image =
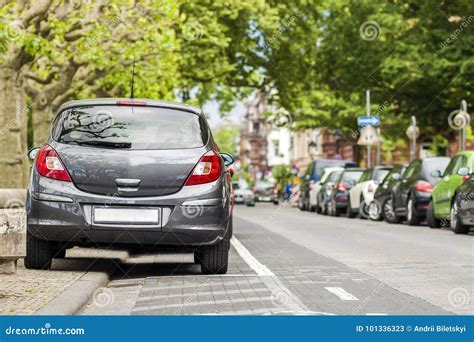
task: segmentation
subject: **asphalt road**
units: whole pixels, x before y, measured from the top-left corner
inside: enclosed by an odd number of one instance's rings
[[[236,206],[234,216],[234,237],[231,250],[229,272],[225,275],[207,276],[200,274],[200,267],[194,264],[191,254],[155,254],[135,255],[124,264],[106,287],[100,291],[81,313],[91,315],[98,314],[167,315],[195,314],[206,315],[224,314],[249,315],[289,314],[302,315],[415,315],[474,314],[474,234],[459,236],[446,229],[434,230],[425,226],[413,227],[404,224],[396,225],[359,219],[335,218],[300,211],[287,205],[257,203],[256,207]]]

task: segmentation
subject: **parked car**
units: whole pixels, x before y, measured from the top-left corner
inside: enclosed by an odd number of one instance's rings
[[[353,161],[339,160],[315,160],[310,163],[307,167],[307,169],[300,186],[300,190],[301,194],[299,202],[299,208],[302,210],[315,210],[317,205],[317,189],[313,189],[313,186],[320,180],[322,175],[325,168],[330,167],[342,167],[357,166]]]
[[[329,176],[333,171],[343,171],[343,167],[329,167],[325,168],[321,177],[320,180],[315,183],[310,183],[310,211],[317,211],[319,214],[321,211],[321,207],[319,204],[318,200],[319,196],[318,195],[323,185]]]
[[[353,186],[349,193],[349,199],[346,214],[347,217],[352,218],[358,213],[361,218],[365,218],[369,217],[368,208],[374,197],[375,192],[378,186],[390,171],[392,167],[386,166],[378,166],[364,171],[361,177],[355,186]]]
[[[52,258],[65,256],[65,250],[74,246],[89,247],[160,248],[164,245],[193,250],[204,274],[222,274],[227,272],[232,223],[231,183],[227,168],[234,161],[230,155],[218,151],[205,117],[199,108],[178,104],[151,100],[117,99],[108,98],[67,102],[61,107],[53,122],[51,135],[44,146],[29,151],[29,157],[34,160],[26,201],[27,221],[27,247],[25,266],[31,269],[50,269]]]
[[[441,179],[435,187],[432,193],[432,199],[427,210],[427,219],[428,225],[432,228],[437,228],[441,227],[441,220],[449,221],[453,205],[455,205],[454,198],[457,189],[463,182],[463,180],[469,179],[469,174],[474,173],[474,151],[464,151],[458,153],[451,161],[447,167]],[[441,177],[441,172],[437,176]]]
[[[342,173],[344,169],[336,169],[338,170],[331,171],[326,179],[322,184],[319,192],[317,196],[318,196],[317,207],[316,211],[324,215],[328,215],[328,202],[334,187],[337,181]]]
[[[272,202],[273,197],[273,193],[275,185],[273,182],[266,181],[262,180],[258,181],[257,181],[254,187],[255,200],[258,202]]]
[[[405,171],[406,166],[394,166],[386,176],[382,182],[377,188],[374,195],[374,199],[369,206],[369,219],[376,221],[384,220],[390,223],[396,223],[400,222],[401,218],[395,215],[392,204],[392,200],[391,193],[393,186],[399,182],[401,174]]]
[[[431,194],[434,187],[440,179],[438,175],[443,173],[450,161],[450,157],[427,157],[415,160],[409,165],[403,174],[400,182],[395,185],[392,190],[392,198],[394,211],[396,215],[402,218],[406,218],[409,225],[416,225],[425,219],[428,206],[431,199]]]
[[[332,216],[337,216],[343,212],[346,212],[347,210],[349,196],[349,192],[354,185],[358,182],[364,171],[363,169],[359,168],[346,168],[339,176],[337,180],[329,198],[328,205],[328,214]]]
[[[255,206],[255,196],[253,192],[248,185],[248,183],[243,180],[238,181],[232,182],[234,194],[234,202],[237,204],[244,204],[248,206]]]
[[[474,172],[468,179],[464,181],[462,185],[457,190],[453,205],[451,208],[450,221],[450,225],[453,230],[455,234],[468,234],[470,230],[474,225]]]

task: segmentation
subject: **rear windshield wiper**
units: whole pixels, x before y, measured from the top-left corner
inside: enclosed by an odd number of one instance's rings
[[[93,140],[89,141],[73,141],[79,145],[83,145],[100,146],[106,147],[121,148],[131,148],[132,144],[133,143],[127,142],[118,142],[102,141],[98,141]]]

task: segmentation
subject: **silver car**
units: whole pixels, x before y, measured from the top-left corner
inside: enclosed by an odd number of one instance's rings
[[[108,248],[121,247],[159,249],[166,246],[192,251],[204,274],[226,274],[232,229],[232,212],[230,175],[226,167],[234,162],[230,155],[218,152],[205,118],[200,109],[179,104],[147,100],[123,99],[95,99],[69,102],[61,106],[53,123],[50,139],[42,147],[30,150],[29,157],[34,160],[27,198],[27,245],[26,268],[49,269],[53,257],[65,257],[65,250],[75,246]]]

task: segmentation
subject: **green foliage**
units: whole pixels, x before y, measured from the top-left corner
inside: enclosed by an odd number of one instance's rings
[[[237,154],[237,141],[239,134],[239,128],[230,124],[225,127],[222,127],[218,129],[213,131],[213,137],[215,141],[218,145],[221,152],[229,153],[234,156],[238,155]]]
[[[272,174],[278,187],[279,192],[284,190],[287,183],[291,180],[293,176],[291,172],[291,167],[288,165],[281,164],[273,167]]]

